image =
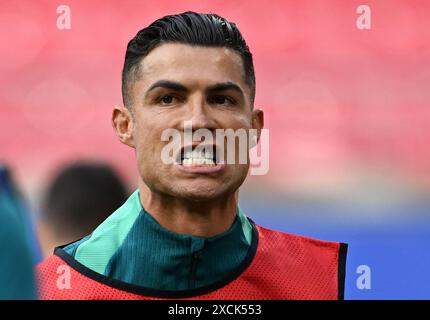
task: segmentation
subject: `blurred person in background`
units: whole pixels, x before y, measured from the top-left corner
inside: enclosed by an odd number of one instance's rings
[[[37,246],[37,240],[33,237],[29,237],[30,218],[26,214],[25,207],[21,197],[11,179],[10,174],[7,168],[0,164],[0,243],[1,247],[0,270],[0,299],[36,299],[36,294],[34,276],[33,272],[34,258],[32,250],[32,246]]]
[[[126,200],[127,190],[120,178],[109,165],[95,162],[81,161],[69,165],[61,169],[53,179],[43,198],[41,211],[38,223],[39,237],[44,256],[48,257],[52,254],[55,247],[66,244],[81,238],[90,233]]]

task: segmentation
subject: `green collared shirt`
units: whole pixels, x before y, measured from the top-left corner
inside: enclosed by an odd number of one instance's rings
[[[181,235],[170,231],[160,225],[141,205],[138,189],[136,190],[123,205],[107,219],[90,235],[65,247],[64,250],[74,257],[77,261],[96,272],[112,278],[136,285],[158,290],[185,290],[197,288],[212,284],[225,278],[240,266],[246,257],[251,244],[253,225],[238,206],[233,224],[229,229],[223,233],[212,237],[202,237],[190,235]]]

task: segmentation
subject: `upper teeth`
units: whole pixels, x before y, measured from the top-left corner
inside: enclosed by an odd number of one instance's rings
[[[213,159],[213,157],[211,153],[210,152],[198,151],[192,151],[190,152],[186,152],[184,156],[184,159]]]
[[[192,152],[187,152],[184,154],[184,158],[182,162],[185,165],[210,165],[214,164],[212,153],[208,152],[200,151],[190,151]]]

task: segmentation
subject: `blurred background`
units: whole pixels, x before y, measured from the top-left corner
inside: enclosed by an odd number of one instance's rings
[[[265,110],[265,125],[270,131],[270,169],[267,175],[249,177],[241,192],[240,204],[248,216],[261,225],[275,229],[349,244],[345,299],[430,299],[430,83],[430,2],[425,0],[375,1],[314,0],[302,1],[213,0],[71,1],[3,1],[0,6],[0,161],[8,165],[28,204],[31,219],[35,227],[33,243],[46,242],[41,235],[47,192],[63,167],[80,160],[110,166],[124,183],[127,194],[137,186],[134,152],[117,141],[110,123],[112,106],[121,104],[121,73],[127,42],[142,28],[161,16],[190,10],[220,14],[238,25],[253,53],[257,82],[256,107]],[[360,15],[356,10],[363,3],[371,9],[371,29],[358,29],[356,23]],[[70,29],[59,29],[57,8],[62,4],[70,8]],[[363,264],[371,271],[370,289],[358,285]],[[40,260],[43,253],[33,249],[34,261]]]

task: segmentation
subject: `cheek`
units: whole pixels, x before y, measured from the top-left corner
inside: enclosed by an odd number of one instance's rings
[[[252,120],[250,116],[245,114],[239,114],[232,117],[229,117],[225,119],[224,124],[226,128],[228,128],[237,129],[242,128],[246,130],[250,129],[252,126]]]
[[[156,132],[155,128],[148,126],[139,126],[135,132],[135,138],[136,150],[139,161],[142,161],[154,163],[154,160],[157,160],[157,152],[159,147],[161,143],[161,135]],[[144,165],[145,163],[140,162],[140,165]]]

